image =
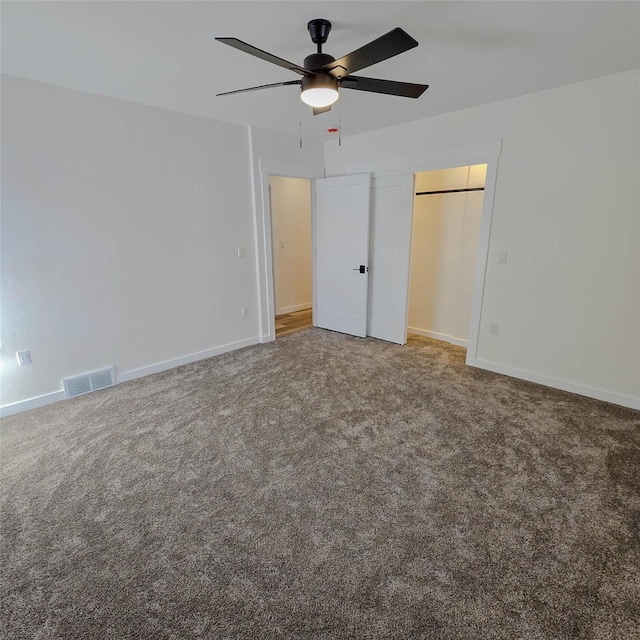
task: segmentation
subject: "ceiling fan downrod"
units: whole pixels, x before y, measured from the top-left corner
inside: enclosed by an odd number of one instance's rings
[[[307,27],[313,43],[317,44],[317,53],[322,53],[322,45],[327,41],[332,25],[327,19],[317,19],[309,20]]]
[[[303,64],[304,68],[311,71],[318,72],[326,65],[334,61],[334,57],[322,52],[322,45],[327,41],[331,28],[331,23],[325,19],[314,19],[309,22],[307,27],[313,43],[317,44],[317,52],[309,55],[305,58]]]

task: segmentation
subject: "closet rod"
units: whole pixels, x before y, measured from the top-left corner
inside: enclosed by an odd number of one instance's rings
[[[422,195],[442,194],[449,193],[471,192],[473,191],[483,191],[485,187],[477,187],[473,188],[452,189],[446,190],[438,190],[432,191],[416,192],[415,196]]]

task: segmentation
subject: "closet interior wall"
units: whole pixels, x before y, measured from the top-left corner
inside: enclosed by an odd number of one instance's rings
[[[463,346],[467,344],[470,320],[478,243],[484,191],[461,191],[459,192],[416,195],[414,201],[411,249],[408,332],[447,341]],[[486,164],[417,173],[415,177],[415,193],[485,187]]]

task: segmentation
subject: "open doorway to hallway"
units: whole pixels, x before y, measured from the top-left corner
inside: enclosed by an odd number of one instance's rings
[[[311,184],[309,179],[278,176],[269,176],[272,242],[275,328],[276,338],[308,328],[312,326],[312,304],[313,299],[312,278],[311,196]]]
[[[466,348],[468,342],[471,313],[487,165],[480,164],[416,173],[411,246],[410,278],[407,332],[442,340]]]

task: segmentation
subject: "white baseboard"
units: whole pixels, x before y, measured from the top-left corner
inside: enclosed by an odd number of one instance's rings
[[[46,394],[25,400],[5,405],[0,408],[0,417],[7,417],[19,413],[45,406],[65,399],[65,394],[63,389],[58,391]]]
[[[448,342],[456,346],[467,347],[468,341],[463,339],[456,338],[452,336],[435,332],[425,330],[410,326],[406,328],[408,332],[414,334],[439,340]]]
[[[309,303],[304,303],[296,305],[281,308],[277,310],[276,315],[277,316],[295,312],[298,311],[312,308],[312,302],[307,302]]]
[[[531,382],[603,401],[633,409],[640,410],[640,399],[580,384],[551,377],[485,360],[472,358],[468,355],[466,363],[471,366]]]
[[[156,373],[204,359],[219,355],[231,351],[239,349],[259,343],[259,337],[251,338],[227,344],[173,359],[133,370],[116,375],[116,382],[119,383],[128,381]]]
[[[183,356],[119,374],[116,374],[116,384],[132,380],[194,362],[259,343],[260,339],[257,336]],[[29,410],[41,407],[65,399],[64,389],[0,407],[0,417],[5,417]]]
[[[640,399],[583,385],[480,359],[467,356],[467,365],[547,386],[633,409],[640,410]],[[263,342],[260,338],[254,337],[191,354],[116,375],[117,384],[167,370],[179,366]],[[0,417],[6,417],[57,402],[65,399],[64,391],[60,390],[0,407]],[[408,332],[450,342],[452,337],[408,327]],[[467,341],[458,341],[459,346],[465,346]]]

